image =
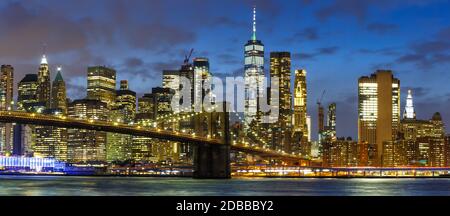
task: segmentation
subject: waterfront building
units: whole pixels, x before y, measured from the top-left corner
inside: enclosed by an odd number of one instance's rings
[[[34,141],[35,137],[33,136],[33,132],[34,128],[29,125],[20,124],[16,124],[14,125],[13,136],[14,136],[13,141],[13,155],[18,156],[32,156],[33,154],[32,148]]]
[[[106,161],[106,132],[81,129],[68,129],[68,161],[73,162],[83,162]],[[108,109],[107,104],[99,100],[83,99],[75,100],[68,105],[68,116],[72,118],[96,121],[107,121]]]
[[[430,122],[432,126],[431,130],[429,134],[429,166],[434,167],[443,167],[446,165],[445,162],[446,158],[445,157],[445,130],[442,118],[439,112],[438,112],[433,115],[433,116],[430,121]]]
[[[174,120],[171,104],[172,99],[175,93],[173,89],[157,87],[152,89],[154,109],[153,113],[155,118],[158,122],[158,128],[165,130],[174,131],[178,131],[178,122]],[[157,159],[165,162],[174,161],[178,160],[180,147],[179,143],[175,143],[171,142],[155,140],[155,144],[152,147],[152,152]]]
[[[0,110],[3,111],[13,110],[14,101],[13,98],[13,88],[14,72],[14,68],[10,65],[2,65],[0,69]],[[13,150],[13,123],[0,123],[0,154],[11,154]]]
[[[56,127],[50,126],[35,126],[33,132],[34,138],[34,144],[32,148],[34,156],[44,158],[54,158],[60,161],[67,161],[67,143],[68,139],[67,128]],[[56,116],[62,114],[63,111],[60,109],[47,109],[43,111],[43,114]]]
[[[94,100],[98,100],[107,104],[108,108],[112,107],[116,99],[116,70],[103,66],[95,66],[93,67],[89,67],[87,73],[87,99]]]
[[[346,138],[340,138],[333,140],[325,140],[323,143],[323,153],[322,157],[323,163],[323,167],[352,167],[357,165],[357,158],[358,160],[357,154],[358,148],[357,150],[358,145],[356,141],[354,141],[350,138],[344,139]]]
[[[153,127],[154,117],[154,97],[151,93],[149,94],[145,94],[138,99],[138,106],[135,123],[142,127],[146,127],[150,128]],[[131,157],[134,161],[141,162],[149,161],[152,155],[152,151],[153,139],[145,137],[133,136],[132,139]]]
[[[37,74],[26,74],[24,78],[18,83],[17,110],[19,111],[32,112],[42,111],[45,107],[40,103],[38,101],[37,95],[38,81]],[[13,151],[14,155],[32,155],[32,146],[34,146],[35,140],[35,136],[33,136],[34,126],[30,125],[15,124],[17,125],[14,128],[14,140]]]
[[[263,86],[264,76],[264,46],[261,40],[257,40],[256,33],[256,8],[253,8],[253,29],[251,38],[245,45],[244,71],[245,91],[245,106],[244,117],[245,127],[248,131],[250,123],[255,122],[256,124],[260,123],[261,118],[260,107],[260,98],[263,98],[263,94],[265,89]]]
[[[393,76],[391,71],[387,70],[379,70],[369,77],[365,76],[358,79],[358,142],[361,146],[360,165],[379,166],[381,165],[383,154],[383,142],[392,142],[396,140],[400,115],[400,81]]]
[[[134,123],[136,114],[136,93],[130,90],[128,84],[128,80],[120,80],[120,89],[116,91],[116,99],[114,107],[110,111],[107,119],[111,122],[125,123],[126,124]],[[124,161],[128,160],[132,158],[132,136],[123,134],[113,133],[107,132],[107,143],[106,148],[107,158],[107,162]]]
[[[446,167],[450,167],[450,135],[447,134],[445,137],[445,165]]]

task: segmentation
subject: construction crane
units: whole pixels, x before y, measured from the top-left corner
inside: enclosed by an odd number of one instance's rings
[[[193,53],[194,49],[192,48],[189,53],[189,54],[185,56],[184,62],[184,66],[185,65],[189,64],[189,61]]]

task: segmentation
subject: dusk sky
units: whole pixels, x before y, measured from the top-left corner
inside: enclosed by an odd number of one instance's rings
[[[292,70],[302,68],[307,70],[309,114],[313,117],[313,138],[316,139],[317,125],[317,100],[325,89],[324,103],[337,102],[337,135],[357,137],[357,81],[360,76],[369,75],[377,69],[391,69],[401,82],[402,90],[402,114],[407,90],[412,88],[417,116],[422,119],[429,119],[435,111],[441,112],[446,125],[450,125],[450,72],[450,1],[442,0],[268,0],[249,1],[239,0],[52,0],[31,1],[2,0],[0,4],[0,64],[12,64],[15,68],[15,82],[20,81],[26,73],[37,73],[43,50],[43,44],[47,44],[46,52],[52,71],[52,80],[57,66],[63,66],[63,76],[68,87],[68,95],[71,99],[84,98],[86,94],[86,70],[88,66],[107,65],[117,70],[118,79],[128,79],[132,90],[140,95],[161,84],[163,69],[178,69],[188,51],[194,47],[194,57],[209,57],[213,74],[225,74],[243,76],[244,45],[251,35],[252,4],[257,6],[257,37],[265,44],[267,64],[270,51],[288,51],[292,53]]]

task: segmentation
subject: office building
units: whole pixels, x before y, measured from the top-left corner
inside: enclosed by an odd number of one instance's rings
[[[73,162],[83,162],[106,161],[106,132],[81,129],[68,129],[68,161]],[[107,104],[98,100],[84,99],[75,100],[68,105],[68,116],[72,118],[97,121],[108,121],[107,117],[108,113]]]
[[[94,100],[98,100],[107,104],[108,108],[112,107],[116,99],[116,70],[102,66],[88,67],[87,78],[87,99]]]
[[[67,114],[67,105],[66,86],[65,82],[62,77],[61,72],[62,68],[58,66],[57,70],[57,74],[52,84],[52,89],[51,96],[52,94],[51,101],[51,105],[52,109],[59,109],[63,114]]]
[[[361,165],[378,166],[382,166],[381,162],[383,157],[383,142],[395,142],[397,133],[400,115],[400,81],[394,77],[391,71],[385,70],[379,70],[369,77],[365,76],[360,78],[358,82],[358,144],[363,145],[360,157]]]
[[[14,101],[13,98],[13,88],[14,72],[14,68],[10,65],[2,65],[0,69],[0,111],[4,111],[13,110]],[[0,123],[0,154],[11,154],[13,150],[13,123]]]
[[[37,92],[37,96],[38,102],[42,103],[45,108],[50,108],[51,98],[51,88],[50,75],[50,71],[46,56],[44,55],[43,55],[37,76],[38,81]]]
[[[265,87],[263,86],[264,78],[264,46],[261,40],[257,40],[256,33],[256,7],[253,10],[253,27],[251,39],[245,44],[244,72],[245,90],[245,108],[244,113],[245,129],[248,130],[251,123],[259,124],[261,120],[260,105],[260,98],[263,98]]]

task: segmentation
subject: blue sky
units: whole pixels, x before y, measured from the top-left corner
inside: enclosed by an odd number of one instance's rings
[[[316,134],[316,101],[323,90],[327,91],[323,103],[337,102],[337,135],[357,137],[357,80],[360,76],[369,75],[377,69],[391,69],[401,81],[403,106],[407,88],[413,89],[416,109],[419,118],[430,118],[435,111],[441,112],[446,123],[450,124],[450,88],[449,84],[450,42],[450,16],[448,12],[450,1],[442,0],[331,0],[318,1],[306,0],[207,0],[132,0],[128,1],[114,0],[55,0],[41,1],[25,0],[21,1],[3,0],[0,4],[0,64],[12,64],[15,68],[15,82],[19,81],[27,73],[37,73],[38,65],[43,51],[42,44],[47,44],[46,52],[50,64],[54,70],[59,64],[63,66],[63,76],[67,83],[69,96],[73,99],[85,97],[86,67],[93,65],[105,65],[113,67],[118,71],[118,78],[130,80],[132,89],[142,94],[161,84],[161,73],[163,69],[176,69],[182,63],[184,56],[191,48],[195,49],[194,56],[204,56],[209,58],[213,73],[243,75],[243,46],[251,35],[252,4],[258,7],[258,38],[266,45],[266,59],[271,51],[288,51],[292,53],[292,69],[305,68],[308,72],[309,113],[313,118],[313,134]]]

